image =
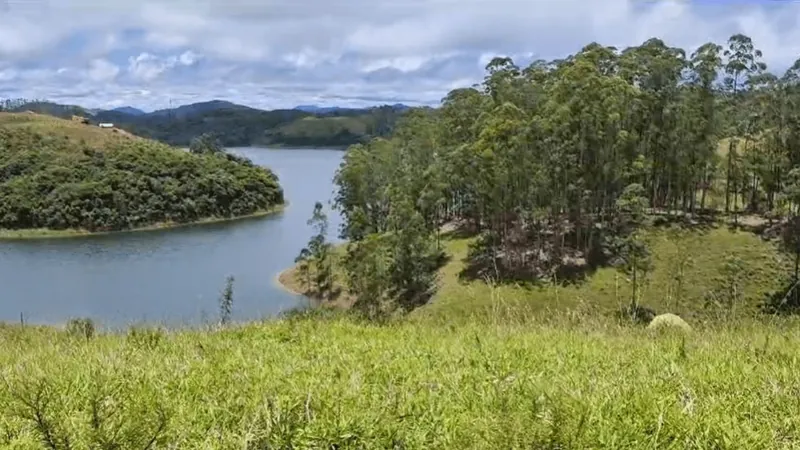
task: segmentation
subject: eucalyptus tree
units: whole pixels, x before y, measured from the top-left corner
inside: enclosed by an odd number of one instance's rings
[[[688,69],[688,90],[686,98],[687,108],[686,113],[689,118],[686,129],[690,135],[688,159],[688,169],[694,178],[696,187],[701,190],[700,208],[705,209],[708,190],[712,185],[715,173],[720,121],[721,117],[717,105],[717,87],[715,83],[722,65],[722,46],[710,42],[702,45],[691,54]],[[696,195],[692,195],[692,211],[694,211]]]
[[[375,284],[354,275],[350,277],[360,292],[383,291],[382,298],[400,298],[400,293],[425,291],[410,286],[430,286],[439,227],[447,220],[470,224],[479,235],[469,254],[469,262],[484,261],[509,275],[548,276],[569,259],[594,260],[593,255],[612,253],[639,276],[647,272],[647,252],[635,231],[647,222],[631,220],[630,205],[647,209],[647,213],[694,212],[709,207],[709,193],[724,177],[727,212],[740,195],[754,212],[762,211],[762,197],[770,211],[780,199],[789,199],[786,176],[800,161],[800,62],[780,78],[768,74],[760,52],[746,35],[733,35],[725,47],[709,41],[689,53],[655,38],[624,50],[592,43],[562,60],[538,60],[523,69],[505,55],[490,60],[482,83],[449,92],[436,112],[413,113],[399,123],[392,137],[352,147],[336,176],[337,204],[346,220],[341,235],[351,241],[352,268],[368,248],[380,253],[381,270],[374,271]],[[720,165],[719,143],[722,138],[730,139],[725,165]],[[737,138],[744,143],[744,158],[739,156]]]
[[[726,50],[722,53],[725,58],[724,71],[725,75],[724,82],[725,91],[728,95],[727,102],[729,121],[727,127],[730,140],[727,157],[726,174],[725,213],[730,212],[731,206],[731,197],[732,193],[736,202],[735,193],[737,189],[737,183],[741,182],[740,177],[737,173],[738,153],[737,146],[739,141],[738,137],[747,134],[748,112],[744,105],[744,98],[751,86],[750,79],[766,70],[766,64],[760,60],[763,56],[761,50],[755,48],[751,38],[742,34],[735,34],[729,38]],[[746,138],[744,142],[745,149],[750,139]]]

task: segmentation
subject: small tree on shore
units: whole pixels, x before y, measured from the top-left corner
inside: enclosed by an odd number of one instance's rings
[[[227,325],[231,320],[233,300],[233,291],[234,277],[231,275],[226,278],[226,284],[219,299],[220,313],[220,324],[223,326]]]
[[[302,284],[306,290],[310,289],[311,285],[310,272],[310,260],[311,254],[308,248],[303,248],[295,259],[294,261],[297,266],[298,277],[299,277]]]
[[[327,240],[328,221],[321,202],[316,202],[312,215],[307,224],[313,228],[315,233],[310,239],[306,247],[302,249],[295,261],[299,266],[298,268],[301,272],[301,276],[305,276],[306,280],[313,280],[315,293],[323,298],[328,297],[333,290],[333,284],[334,280],[332,262],[332,246]]]

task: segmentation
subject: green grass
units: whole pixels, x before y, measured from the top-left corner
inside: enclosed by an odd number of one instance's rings
[[[639,303],[660,313],[672,312],[682,316],[705,320],[738,315],[754,315],[769,293],[781,288],[783,277],[792,266],[790,258],[778,251],[774,243],[767,242],[750,232],[734,231],[722,227],[698,231],[651,230],[646,234],[653,256],[653,269],[641,289]],[[546,315],[558,311],[575,311],[603,315],[613,314],[631,302],[632,285],[625,275],[610,267],[602,268],[589,275],[584,282],[565,285],[542,284],[538,286],[524,286],[517,284],[500,284],[492,286],[482,281],[459,280],[472,239],[446,237],[442,240],[451,260],[439,273],[439,289],[429,304],[412,312],[410,319],[437,322],[459,322],[496,315],[499,305],[516,315],[533,316]],[[731,258],[739,258],[743,268],[736,276],[740,294],[733,309],[706,304],[709,298],[720,298],[728,285],[724,279],[724,264]],[[282,273],[279,280],[292,291],[303,292],[305,285],[299,281],[296,271],[290,270]],[[343,277],[340,269],[337,276],[340,281]]]
[[[335,117],[308,117],[292,122],[281,127],[280,130],[286,134],[291,135],[307,135],[311,136],[328,135],[332,135],[345,130],[355,135],[361,135],[366,134],[367,130],[366,125],[360,118],[354,117]]]
[[[256,449],[288,448],[301,449],[781,449],[798,448],[800,393],[800,323],[795,319],[741,314],[728,321],[701,306],[701,298],[716,285],[726,255],[735,254],[743,261],[741,313],[751,313],[761,293],[771,290],[782,263],[773,247],[748,233],[717,229],[674,236],[656,230],[649,235],[655,254],[655,269],[642,301],[660,312],[680,312],[695,330],[691,332],[650,331],[607,315],[627,300],[625,282],[616,290],[614,269],[601,269],[584,284],[559,288],[490,287],[479,282],[461,283],[457,278],[470,240],[450,239],[445,242],[454,259],[442,270],[441,288],[432,303],[403,318],[380,325],[363,322],[347,313],[325,310],[222,329],[167,331],[137,327],[124,332],[98,334],[87,339],[79,328],[0,327],[0,448],[41,449],[48,433],[56,448],[96,448],[151,448]],[[688,255],[682,294],[674,292],[674,265]]]
[[[281,448],[534,449],[545,448],[670,449],[795,448],[800,424],[798,391],[800,330],[793,321],[772,324],[742,323],[735,327],[699,329],[684,338],[676,334],[659,334],[580,316],[561,316],[515,324],[496,325],[489,321],[476,321],[456,327],[438,327],[406,322],[378,327],[345,318],[279,320],[221,331],[147,332],[101,335],[87,341],[64,332],[6,327],[0,331],[0,405],[0,447],[20,449],[44,449],[42,429],[49,429],[55,441],[67,437],[73,448],[115,448],[99,444],[141,449],[157,433],[156,448],[255,449]]]
[[[28,113],[0,113],[0,127],[7,128],[26,128],[43,135],[49,135],[64,136],[66,140],[83,141],[88,145],[102,151],[107,144],[120,140],[141,139],[124,131],[100,128],[96,126],[83,124],[42,114]]]
[[[640,302],[658,313],[672,312],[683,316],[704,318],[730,312],[705,305],[707,296],[716,294],[718,298],[725,286],[723,269],[726,259],[737,256],[741,261],[744,269],[737,276],[742,294],[734,312],[749,315],[756,310],[767,294],[780,287],[781,277],[792,263],[776,249],[775,244],[764,241],[752,233],[721,228],[679,233],[664,230],[652,231],[647,236],[651,246],[654,268],[642,290]],[[492,286],[480,281],[462,282],[458,279],[470,240],[448,240],[447,248],[453,259],[441,272],[440,289],[431,303],[415,312],[412,317],[450,321],[459,318],[490,314],[500,301],[516,313],[537,315],[559,310],[581,310],[603,314],[618,310],[630,302],[632,286],[626,277],[613,268],[602,268],[590,275],[585,282],[566,286],[555,286],[551,283],[536,288],[507,284]],[[683,262],[682,281],[680,274],[681,261]]]

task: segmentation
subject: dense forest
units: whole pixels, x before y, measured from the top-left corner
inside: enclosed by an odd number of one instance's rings
[[[223,101],[213,101],[181,106],[177,108],[138,115],[115,110],[91,111],[77,106],[61,105],[45,101],[21,100],[0,101],[0,111],[20,112],[31,111],[67,119],[74,115],[86,117],[94,124],[108,122],[131,133],[176,146],[188,146],[193,138],[205,133],[215,134],[223,146],[289,146],[312,147],[345,147],[359,143],[365,143],[375,137],[385,137],[391,133],[397,120],[407,110],[397,105],[358,109],[339,109],[317,112],[311,112],[298,109],[287,109],[267,111]]]
[[[34,114],[0,114],[0,229],[81,229],[91,231],[123,230],[166,223],[184,223],[213,218],[228,218],[262,212],[283,204],[283,192],[275,175],[267,169],[256,166],[248,160],[224,152],[213,138],[202,136],[193,142],[189,153],[153,141]],[[108,139],[88,140],[78,135],[84,128],[95,133],[84,135],[91,138],[107,133]]]
[[[636,282],[649,271],[650,257],[647,242],[639,237],[643,227],[666,223],[692,227],[722,220],[733,225],[746,218],[771,232],[789,253],[799,254],[797,216],[800,203],[800,60],[782,75],[768,72],[761,53],[748,36],[734,35],[723,46],[712,42],[687,51],[653,38],[636,47],[621,49],[591,43],[576,54],[556,61],[537,61],[521,69],[509,58],[497,57],[488,64],[483,84],[450,92],[436,111],[415,111],[404,118],[392,137],[351,147],[336,177],[338,188],[336,204],[346,219],[340,234],[349,241],[342,281],[363,307],[413,308],[427,300],[436,286],[436,269],[442,258],[438,238],[444,224],[456,224],[478,236],[472,246],[465,275],[494,282],[558,282],[574,280],[593,267],[613,265],[634,281],[632,308],[636,308]]]

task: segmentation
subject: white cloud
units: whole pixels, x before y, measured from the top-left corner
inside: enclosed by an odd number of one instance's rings
[[[13,69],[2,69],[4,70],[0,70],[0,83],[4,82],[8,82],[12,81],[17,78],[17,71]]]
[[[128,61],[128,72],[136,79],[142,81],[151,81],[159,77],[166,72],[178,66],[192,66],[198,62],[201,56],[187,49],[183,54],[166,57],[161,57],[145,52],[141,53],[135,57],[130,57]]]
[[[92,80],[98,82],[106,82],[111,81],[116,78],[120,71],[120,68],[116,65],[104,59],[93,59],[90,63],[87,75]]]
[[[740,3],[715,2],[611,0],[330,0],[186,0],[126,2],[88,2],[84,0],[14,1],[0,14],[0,96],[15,95],[64,99],[89,106],[117,105],[120,101],[144,108],[166,107],[169,99],[186,102],[221,98],[261,107],[285,107],[308,103],[357,104],[402,101],[437,102],[451,89],[481,80],[485,63],[497,54],[546,59],[567,56],[591,41],[622,47],[638,44],[651,37],[660,37],[670,44],[692,50],[710,39],[723,44],[729,35],[739,32],[751,35],[770,65],[781,71],[800,55],[800,2]]]

